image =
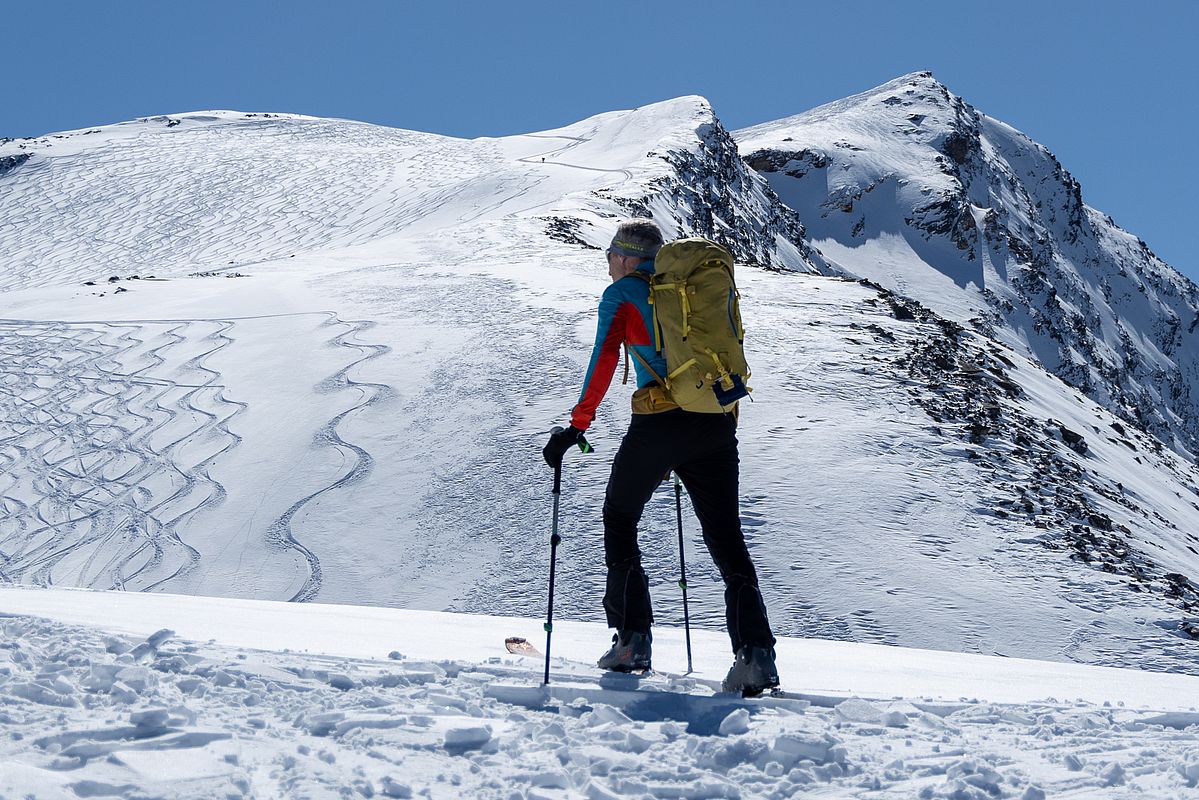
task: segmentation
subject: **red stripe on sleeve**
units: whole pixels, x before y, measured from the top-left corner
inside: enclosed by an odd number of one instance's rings
[[[571,412],[571,425],[580,430],[586,430],[594,419],[597,407],[607,392],[619,361],[621,344],[624,340],[627,321],[630,312],[640,317],[635,307],[626,301],[619,305],[603,341],[596,344],[598,352],[589,380],[578,403]]]

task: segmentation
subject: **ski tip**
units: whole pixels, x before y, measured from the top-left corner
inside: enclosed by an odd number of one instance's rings
[[[518,655],[537,656],[541,655],[540,651],[530,642],[523,637],[515,636],[505,638],[505,646],[509,653]]]

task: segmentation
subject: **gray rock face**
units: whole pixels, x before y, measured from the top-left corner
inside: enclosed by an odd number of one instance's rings
[[[4,156],[0,157],[0,177],[22,165],[31,158],[29,153],[20,153],[14,155]]]
[[[798,214],[781,202],[768,184],[741,160],[736,144],[714,115],[711,122],[698,128],[698,147],[693,150],[672,150],[656,154],[673,167],[673,174],[655,185],[676,210],[678,227],[689,234],[703,236],[727,244],[739,261],[774,269],[794,269],[797,265],[780,248],[780,240],[792,244],[806,263],[815,271],[827,273],[831,270],[820,254],[805,243],[806,234]]]
[[[1187,455],[1199,454],[1199,289],[1112,220],[1084,203],[1080,185],[1048,150],[1011,127],[977,111],[925,72],[905,76],[875,89],[791,118],[737,132],[747,165],[759,172],[806,224],[809,243],[823,249],[844,268],[926,302],[937,311],[1010,343],[1019,342],[1052,372],[1098,402]],[[909,274],[881,274],[860,246],[889,237],[903,239],[911,252]],[[959,291],[922,296],[949,277]]]
[[[742,159],[737,144],[702,97],[670,101],[680,109],[679,125],[645,154],[651,163],[660,159],[665,169],[650,169],[654,177],[631,180],[617,190],[602,189],[593,192],[593,199],[612,208],[618,216],[653,216],[669,234],[679,236],[704,236],[727,245],[739,262],[770,269],[836,274],[840,272],[807,242],[806,232],[797,212],[783,203],[767,181]],[[573,225],[560,219],[550,221],[548,231],[553,238],[572,242],[561,231]],[[683,109],[690,111],[690,120],[682,118]],[[585,242],[586,235],[574,237]]]

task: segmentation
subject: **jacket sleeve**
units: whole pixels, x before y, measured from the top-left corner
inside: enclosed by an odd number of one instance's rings
[[[571,425],[580,430],[586,430],[595,417],[596,410],[608,389],[620,358],[620,347],[624,340],[629,313],[637,313],[636,307],[613,291],[614,284],[604,294],[600,301],[596,339],[578,403],[573,409],[571,415]]]

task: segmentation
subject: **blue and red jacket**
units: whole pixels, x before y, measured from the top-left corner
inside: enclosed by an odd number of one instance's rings
[[[649,283],[644,277],[629,275],[607,286],[601,297],[598,310],[597,335],[579,399],[571,414],[571,425],[580,430],[586,430],[595,417],[597,408],[606,393],[618,364],[622,344],[626,344],[646,361],[659,375],[666,375],[666,358],[655,350],[652,330],[653,320]],[[638,388],[654,385],[657,380],[635,356],[632,360],[635,368]],[[654,263],[651,259],[637,266],[640,271],[650,274],[654,273]]]

